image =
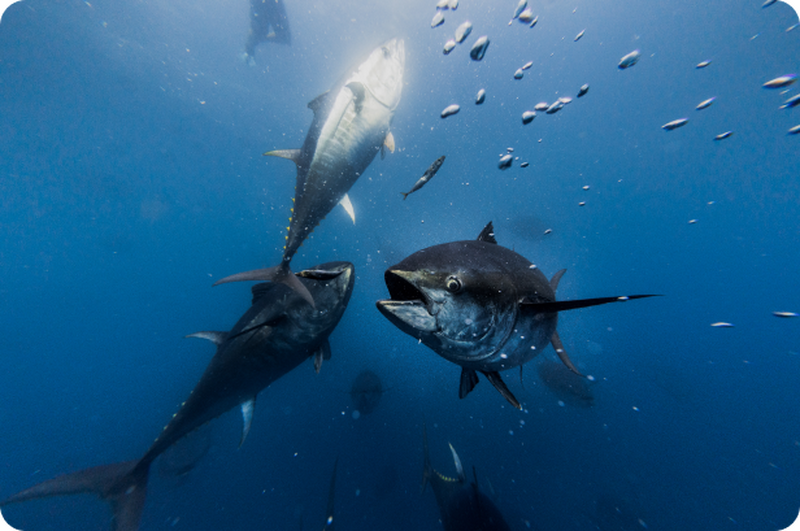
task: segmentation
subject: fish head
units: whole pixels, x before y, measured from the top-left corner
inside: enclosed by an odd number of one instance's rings
[[[353,290],[355,277],[353,264],[349,262],[338,261],[321,264],[299,272],[296,274],[312,295],[316,305],[315,313],[324,314],[338,315],[337,322],[348,303]]]
[[[399,103],[402,91],[405,57],[404,41],[400,39],[392,39],[373,50],[368,59],[360,65],[354,79],[362,83],[375,99],[390,110],[394,111]]]
[[[495,355],[509,336],[517,319],[518,311],[515,291],[507,276],[493,270],[468,250],[481,242],[464,241],[439,245],[418,251],[385,272],[385,280],[391,299],[378,301],[377,306],[380,312],[402,331],[418,339],[442,357],[463,367],[480,370],[486,368],[487,359]]]

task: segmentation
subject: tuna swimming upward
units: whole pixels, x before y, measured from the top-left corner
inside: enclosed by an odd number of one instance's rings
[[[267,280],[284,283],[302,295],[311,305],[315,304],[310,294],[291,272],[290,262],[302,243],[327,214],[340,202],[354,219],[347,192],[383,147],[393,150],[394,142],[390,132],[390,125],[401,96],[405,57],[403,40],[393,39],[372,51],[369,57],[346,75],[331,89],[311,101],[308,106],[314,113],[314,119],[301,149],[271,151],[264,154],[289,159],[297,164],[296,193],[281,263],[277,266],[237,274],[224,278],[215,284],[237,281]]]

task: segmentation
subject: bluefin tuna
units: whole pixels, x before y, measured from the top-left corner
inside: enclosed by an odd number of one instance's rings
[[[229,332],[201,332],[188,336],[211,340],[216,346],[216,352],[194,389],[143,456],[137,460],[99,466],[59,476],[22,491],[0,502],[0,506],[50,496],[84,493],[93,493],[111,504],[114,516],[113,529],[117,531],[134,531],[138,530],[145,499],[150,468],[154,460],[186,435],[236,406],[240,406],[243,415],[242,444],[250,428],[257,394],[309,358],[314,358],[314,367],[318,370],[322,360],[330,357],[329,336],[340,320],[351,296],[355,278],[353,265],[346,262],[330,262],[299,273],[297,277],[316,302],[316,310],[294,291],[281,283],[266,283],[252,286],[252,304]]]
[[[295,194],[282,260],[278,266],[231,275],[215,283],[266,280],[285,283],[300,293],[310,304],[314,304],[310,294],[291,272],[290,263],[300,246],[338,202],[349,207],[350,201],[347,192],[363,173],[384,145],[392,145],[394,141],[389,129],[401,97],[405,60],[404,41],[399,39],[393,39],[371,51],[367,59],[348,72],[333,88],[311,101],[308,106],[315,114],[302,148],[298,149],[270,151],[264,155],[280,157],[293,161],[297,167]]]
[[[498,245],[491,221],[481,232],[477,240],[459,241],[437,245],[418,251],[385,271],[384,279],[391,298],[376,303],[380,312],[402,331],[418,340],[443,358],[462,367],[458,396],[465,398],[478,382],[477,372],[481,372],[514,407],[521,408],[520,404],[504,383],[498,371],[520,367],[538,355],[551,343],[562,362],[574,372],[580,374],[568,357],[556,329],[559,312],[603,304],[649,297],[653,295],[639,295],[563,301],[556,301],[556,288],[565,270],[559,271],[549,281],[535,265],[514,251]]]

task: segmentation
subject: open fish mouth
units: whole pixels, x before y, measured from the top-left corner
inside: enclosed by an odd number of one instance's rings
[[[418,289],[406,278],[407,272],[387,270],[384,276],[386,284],[390,294],[391,299],[396,302],[401,301],[414,303],[415,302],[427,305],[427,300],[423,292]]]
[[[377,301],[377,307],[381,313],[402,330],[413,336],[418,337],[421,332],[433,332],[437,331],[436,321],[429,309],[430,302],[423,292],[414,286],[406,277],[413,273],[388,270],[384,274],[386,284],[390,294],[391,299]]]

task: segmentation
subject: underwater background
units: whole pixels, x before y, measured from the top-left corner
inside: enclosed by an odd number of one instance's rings
[[[250,305],[250,285],[210,286],[225,275],[278,263],[294,192],[295,168],[289,161],[262,157],[263,151],[301,147],[313,115],[305,106],[375,47],[393,36],[406,40],[405,88],[391,127],[398,151],[374,162],[350,191],[356,223],[337,207],[293,258],[295,271],[329,260],[353,261],[358,278],[350,305],[331,338],[332,358],[317,376],[309,361],[259,394],[252,431],[239,450],[240,414],[232,410],[203,429],[208,453],[181,477],[154,466],[140,529],[247,530],[320,528],[324,520],[331,472],[337,455],[336,521],[338,529],[441,529],[432,492],[422,493],[422,423],[426,423],[434,467],[454,475],[448,441],[514,529],[779,530],[791,524],[800,508],[800,319],[779,319],[772,312],[800,312],[800,136],[786,133],[800,122],[800,108],[778,109],[799,88],[764,90],[765,81],[800,70],[798,15],[782,1],[763,9],[760,1],[547,0],[531,3],[538,25],[509,24],[516,0],[464,0],[432,30],[436,1],[285,0],[293,43],[259,45],[253,67],[239,60],[249,28],[247,0],[24,0],[7,9],[0,30],[0,499],[60,473],[139,457],[178,408],[215,352],[212,345],[183,337],[199,330],[228,330]],[[565,267],[559,300],[654,292],[664,297],[563,313],[558,330],[575,365],[594,378],[575,398],[551,348],[524,367],[523,384],[514,370],[503,375],[525,410],[515,411],[485,380],[464,401],[458,398],[459,369],[393,326],[374,307],[387,294],[382,272],[408,255],[436,243],[475,238],[491,219],[498,242],[533,261],[548,277]],[[97,498],[87,495],[27,502],[3,508],[6,521],[23,530],[110,530],[111,511]],[[357,414],[349,393],[352,381],[365,368],[377,373],[385,390],[374,412]],[[574,99],[565,109],[522,126],[521,112],[564,95]],[[435,179],[403,201],[402,196],[439,155],[448,157]],[[464,19],[473,21],[473,35],[446,57],[441,48]],[[481,34],[492,40],[482,62],[469,60],[469,46]],[[642,52],[639,64],[621,71],[616,63],[635,48]],[[496,164],[508,147],[520,159],[504,172]],[[660,126],[684,116],[690,123],[670,132]],[[441,120],[439,112],[457,102],[461,113]],[[520,81],[512,76],[528,60],[534,63]],[[473,103],[480,88],[488,94],[482,107]],[[698,112],[694,107],[711,96],[715,104]],[[585,82],[589,94],[574,98]]]

